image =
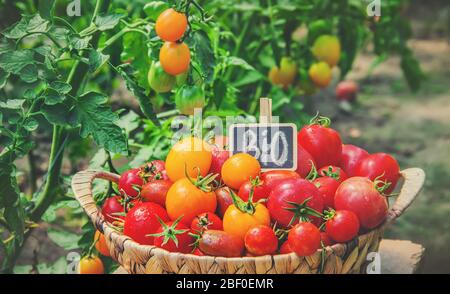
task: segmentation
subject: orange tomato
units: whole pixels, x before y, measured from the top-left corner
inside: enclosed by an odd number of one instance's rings
[[[185,14],[178,12],[171,8],[162,12],[159,16],[156,21],[155,28],[157,34],[162,40],[167,41],[174,42],[178,40],[182,37],[185,32],[187,28],[187,18]]]
[[[311,66],[309,70],[309,74],[311,79],[316,86],[323,88],[328,86],[331,81],[332,77],[332,74],[330,66],[325,62],[319,62],[312,65]]]
[[[252,228],[261,225],[270,226],[270,215],[268,210],[263,204],[259,203],[254,203],[253,206],[254,206],[253,211],[248,210],[244,209],[237,204],[233,204],[228,207],[226,211],[223,219],[223,223],[224,231],[231,234],[235,235],[239,237],[243,240],[247,232]],[[244,204],[248,206],[248,203]]]
[[[169,152],[165,164],[166,171],[169,178],[173,182],[185,177],[185,170],[189,176],[194,178],[198,176],[198,172],[202,176],[206,176],[210,168],[212,159],[212,155],[209,144],[199,138],[193,137],[188,137],[176,143]]]
[[[222,167],[221,171],[221,175],[223,180],[226,185],[234,189],[239,189],[242,184],[247,181],[259,175],[261,168],[260,164],[257,159],[250,155],[245,153],[239,153],[232,156],[226,160]]]
[[[111,256],[108,248],[104,234],[100,233],[101,232],[97,230],[94,237],[95,247],[99,253],[103,255],[108,257]]]
[[[287,57],[283,57],[280,63],[280,67],[272,67],[269,73],[269,79],[272,84],[281,86],[284,88],[286,88],[293,83],[295,78],[297,74],[297,66],[295,62],[291,58]]]
[[[338,62],[340,58],[341,54],[341,47],[339,39],[335,36],[329,35],[322,35],[316,39],[311,50],[313,54],[319,61],[323,61],[327,63],[330,67],[334,67]]]
[[[181,222],[189,226],[197,215],[208,212],[213,213],[215,212],[217,205],[216,195],[215,194],[210,187],[201,185],[201,180],[205,178],[200,178],[196,180],[188,178],[182,178],[175,182],[168,191],[166,198],[166,209],[169,216],[172,220],[175,220],[182,216]]]
[[[161,65],[166,73],[173,75],[178,75],[183,73],[187,71],[189,67],[190,61],[190,50],[188,46],[184,43],[165,42],[163,46],[161,47],[159,56]]]
[[[104,274],[104,268],[103,263],[99,257],[95,256],[85,256],[79,261],[79,265],[78,268],[79,274]]]

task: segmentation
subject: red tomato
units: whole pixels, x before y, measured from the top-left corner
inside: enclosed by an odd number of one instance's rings
[[[398,162],[391,155],[384,153],[376,153],[368,156],[363,159],[358,166],[358,170],[357,175],[359,176],[366,177],[373,181],[377,180],[384,181],[391,184],[389,186],[383,193],[390,194],[395,188],[398,181],[400,177],[400,168]],[[380,182],[377,187],[382,187],[384,184]]]
[[[189,229],[185,224],[178,222],[182,219],[180,217],[178,220],[165,223],[162,223],[154,235],[154,244],[155,246],[166,250],[172,252],[191,253],[192,249],[191,245],[195,242],[194,238],[189,233]]]
[[[142,201],[153,202],[154,202],[164,207],[165,207],[165,204],[167,193],[173,183],[169,180],[154,180],[152,181],[147,183],[142,187],[141,194]]]
[[[212,158],[211,162],[211,166],[209,172],[209,173],[218,174],[217,180],[220,181],[221,179],[221,171],[222,167],[225,162],[229,157],[229,151],[221,149],[217,146],[215,145],[211,145]]]
[[[308,256],[314,254],[321,246],[321,236],[320,232],[318,228],[312,224],[307,222],[303,222],[294,226],[290,231],[288,235],[288,240],[290,249],[298,255],[301,256]]]
[[[261,174],[261,179],[265,184],[267,188],[269,193],[276,186],[282,182],[286,180],[293,179],[299,179],[300,175],[297,173],[292,171],[284,170],[275,170],[271,171],[268,171]]]
[[[198,248],[197,248],[191,253],[194,255],[201,256],[205,256],[205,254]]]
[[[335,179],[340,183],[347,179],[348,177],[346,173],[339,167],[329,165],[331,166],[325,166],[321,168],[318,170],[318,174],[323,177],[330,177]]]
[[[315,216],[311,216],[302,210],[314,210],[319,213],[322,213],[324,206],[323,198],[318,189],[313,184],[306,180],[300,178],[287,180],[276,186],[271,192],[268,199],[267,204],[273,223],[274,222],[283,227],[287,227],[298,222],[298,219],[303,218],[309,218],[316,222],[321,220]],[[306,204],[304,202],[308,200]]]
[[[336,180],[336,179],[329,177],[319,177],[313,181],[313,183],[317,188],[321,194],[323,198],[325,208],[334,208],[334,198],[336,191],[341,183]]]
[[[241,257],[244,250],[244,243],[242,239],[232,234],[230,234],[224,231],[213,230],[209,230],[204,232],[204,233],[199,241],[199,249],[204,253],[208,255],[214,256],[231,257]]]
[[[330,238],[326,232],[322,232],[320,233],[321,235],[321,240],[324,246],[331,246],[336,243]]]
[[[345,171],[349,178],[357,175],[357,169],[360,162],[361,161],[370,154],[365,150],[356,146],[352,145],[345,145],[345,143],[342,147],[342,152],[340,165],[339,166]]]
[[[156,233],[160,226],[158,218],[165,222],[170,220],[164,208],[157,204],[150,202],[144,202],[138,205],[137,205],[130,210],[127,214],[125,218],[124,229],[123,233],[131,238],[135,241],[141,244],[146,245],[153,245],[154,241],[154,237],[147,235]]]
[[[289,242],[287,241],[285,241],[281,246],[279,250],[280,254],[288,254],[293,252],[289,245]]]
[[[332,218],[328,219],[325,226],[326,234],[333,240],[337,242],[346,242],[351,240],[357,236],[359,231],[360,226],[359,221],[357,216],[354,212],[347,210],[339,210],[332,213],[333,214]]]
[[[165,162],[161,160],[154,160],[142,166],[141,169],[144,173],[144,175],[147,181],[160,180],[169,180],[169,178],[167,175],[165,167]]]
[[[238,194],[238,195],[242,200],[247,201],[248,201],[250,193],[251,192],[253,186],[253,197],[251,201],[256,202],[262,199],[268,198],[269,194],[269,191],[266,185],[264,185],[264,182],[259,179],[259,177],[256,178],[251,180],[246,181],[239,189]]]
[[[296,172],[303,178],[306,178],[312,169],[316,164],[314,160],[314,159],[309,152],[304,149],[301,145],[298,145],[297,150],[297,168]]]
[[[133,198],[138,196],[141,188],[144,183],[144,181],[141,175],[141,170],[137,168],[135,169],[131,169],[122,174],[119,180],[118,185],[119,192],[125,197],[126,195]]]
[[[224,216],[225,212],[230,205],[233,204],[233,201],[228,187],[220,187],[222,188],[218,188],[215,192],[217,200],[217,210],[218,214],[222,217]]]
[[[352,101],[356,100],[356,98],[358,90],[358,84],[357,84],[353,81],[342,81],[337,85],[336,90],[336,96],[339,101]]]
[[[342,151],[342,142],[338,132],[328,127],[330,122],[329,119],[320,117],[315,120],[319,122],[304,126],[297,135],[298,145],[302,146],[314,159],[318,168],[329,165],[336,165],[340,162],[340,158]]]
[[[124,207],[123,198],[120,196],[114,196],[107,198],[104,202],[102,208],[102,213],[105,218],[106,222],[112,223],[118,219],[122,219],[122,220],[126,217],[118,214],[124,213]]]
[[[244,240],[247,251],[253,255],[257,256],[268,255],[272,254],[277,250],[278,246],[278,239],[275,234],[273,230],[267,226],[262,225],[251,228],[246,234]]]
[[[222,221],[216,214],[207,212],[208,213],[203,213],[199,215],[192,220],[191,226],[191,230],[196,233],[202,233],[207,230],[223,230],[223,223]]]
[[[349,210],[355,213],[358,217],[361,227],[368,229],[371,229],[377,226],[383,222],[388,212],[388,204],[386,198],[378,192],[373,181],[363,177],[354,177],[348,179],[342,183],[337,190],[334,198],[336,210]]]

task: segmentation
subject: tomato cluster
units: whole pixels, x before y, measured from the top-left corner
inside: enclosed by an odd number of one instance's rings
[[[164,42],[159,53],[159,61],[152,61],[148,74],[148,82],[150,87],[157,93],[164,93],[169,92],[177,88],[175,92],[175,104],[180,113],[187,115],[192,115],[195,108],[202,108],[206,103],[204,90],[201,84],[201,78],[197,73],[193,73],[192,82],[188,86],[187,82],[191,58],[191,53],[189,48],[183,40],[185,36],[189,34],[187,31],[188,27],[188,15],[170,8],[161,13],[156,21],[155,30],[159,38]]]
[[[341,45],[339,39],[333,35],[320,35],[315,40],[310,50],[315,60],[311,65],[307,64],[310,68],[305,69],[305,78],[301,74],[299,86],[308,95],[313,93],[318,88],[324,88],[328,86],[332,79],[332,70],[338,63],[341,57]],[[294,83],[296,76],[297,78],[298,68],[297,63],[290,57],[285,56],[281,58],[280,65],[272,67],[268,74],[269,81],[274,85],[278,85],[285,89]],[[352,87],[349,87],[344,84],[343,89],[339,89],[337,92],[340,100],[350,100],[352,99],[351,95],[357,90]]]
[[[383,222],[388,212],[387,194],[394,189],[400,175],[399,166],[392,156],[382,153],[371,154],[359,147],[343,144],[339,133],[331,128],[329,118],[317,117],[298,132],[297,138],[299,151],[297,171],[280,170],[262,171],[258,160],[248,154],[240,153],[230,156],[226,148],[226,137],[220,137],[220,143],[210,143],[194,137],[185,138],[173,145],[165,161],[153,161],[139,168],[132,169],[122,174],[118,184],[120,195],[106,199],[102,210],[106,220],[116,225],[122,223],[124,234],[141,244],[156,246],[172,252],[229,257],[270,255],[294,252],[301,256],[311,255],[323,246],[328,246],[338,242],[347,242],[357,237],[359,233],[375,228]],[[108,253],[107,248],[98,251]]]

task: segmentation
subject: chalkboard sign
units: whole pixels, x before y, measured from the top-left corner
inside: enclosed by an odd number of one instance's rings
[[[271,123],[261,123],[259,124],[239,124],[231,125],[229,131],[229,146],[231,155],[238,153],[247,153],[258,159],[263,170],[285,169],[286,170],[296,170],[297,166],[297,129],[295,124]]]

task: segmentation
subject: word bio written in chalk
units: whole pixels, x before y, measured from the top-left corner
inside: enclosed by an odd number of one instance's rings
[[[232,154],[241,153],[247,153],[259,160],[262,168],[266,170],[277,169],[288,169],[295,170],[297,161],[296,126],[292,124],[241,124],[231,126],[229,131],[230,137],[230,151]]]

